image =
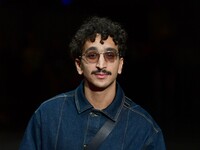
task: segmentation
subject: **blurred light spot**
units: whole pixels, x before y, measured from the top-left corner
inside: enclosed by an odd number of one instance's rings
[[[72,1],[73,0],[61,0],[62,5],[70,5]]]

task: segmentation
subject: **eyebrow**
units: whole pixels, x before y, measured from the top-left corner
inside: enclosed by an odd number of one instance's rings
[[[98,51],[97,47],[91,46],[93,47],[89,47],[89,48],[85,50],[85,52],[93,50],[94,52],[94,50],[97,51]],[[104,50],[106,51],[116,51],[117,53],[117,49],[109,47]]]
[[[84,51],[97,50],[95,51],[99,50],[95,47],[94,46],[90,47]]]

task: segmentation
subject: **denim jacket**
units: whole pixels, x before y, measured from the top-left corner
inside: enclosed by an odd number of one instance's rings
[[[165,150],[165,144],[162,132],[160,128],[147,111],[146,111],[141,107],[125,96],[123,91],[117,82],[117,90],[115,98],[111,104],[105,110],[97,110],[93,108],[84,95],[83,88],[83,81],[75,90],[60,94],[42,103],[32,116],[29,122],[20,145],[19,150],[83,150],[85,145],[87,145],[95,135],[107,119],[118,122],[117,123],[112,131],[99,147],[99,150]],[[126,106],[128,101],[130,106]],[[119,115],[123,110],[123,115]]]

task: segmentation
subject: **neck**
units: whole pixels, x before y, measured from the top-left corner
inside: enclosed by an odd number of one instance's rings
[[[95,91],[89,88],[89,86],[84,86],[85,95],[88,100],[92,106],[96,109],[100,110],[104,109],[109,106],[112,102],[115,96],[116,92],[116,84],[115,82],[113,83],[108,87],[102,90],[103,89],[99,90],[95,90]]]

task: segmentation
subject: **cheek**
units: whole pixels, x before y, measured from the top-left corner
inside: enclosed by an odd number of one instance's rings
[[[81,67],[82,73],[83,71],[84,76],[87,76],[91,74],[92,70],[92,66],[90,65],[82,65]],[[94,70],[94,69],[93,68],[93,70]]]

